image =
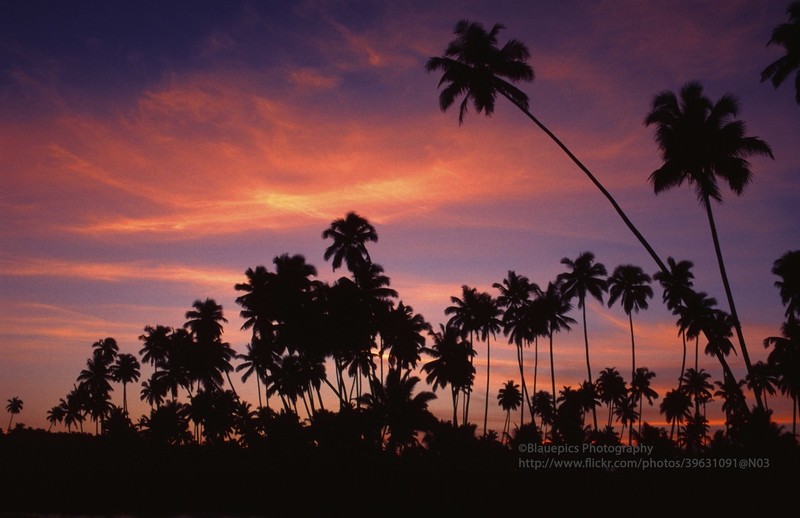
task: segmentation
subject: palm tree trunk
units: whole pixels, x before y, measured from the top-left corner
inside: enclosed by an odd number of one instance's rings
[[[679,378],[678,390],[680,390],[682,385],[682,380],[685,370],[686,358],[687,348],[685,331],[681,331],[682,340],[683,348],[683,352],[681,370]]]
[[[230,387],[236,399],[238,399],[238,395],[233,385],[228,371],[226,371],[225,374]]]
[[[611,204],[626,225],[644,247],[660,269],[666,274],[670,273],[666,266],[644,237],[633,224],[612,196],[586,167],[582,163],[550,130],[525,108],[516,102],[504,92],[500,89],[500,93],[516,106],[524,113],[544,132],[550,137],[579,168],[601,192]]]
[[[524,425],[524,413],[525,405],[527,404],[532,416],[531,400],[527,388],[524,373],[524,368],[523,349],[520,345],[517,350],[519,367],[521,379],[522,391],[524,400],[521,405],[521,409],[520,426]]]
[[[705,195],[703,200],[706,209],[710,227],[711,228],[712,238],[718,262],[720,273],[728,302],[733,322],[748,375],[752,376],[752,366],[746,345],[740,321],[736,309],[724,263],[718,236],[709,197]],[[754,394],[759,408],[763,409],[760,387],[756,386],[754,389]]]
[[[457,421],[458,395],[458,389],[451,384],[451,393],[453,405],[453,424],[454,428],[458,428]]]
[[[587,328],[586,309],[585,301],[581,300],[582,311],[583,315],[583,322],[585,345],[585,349],[588,381],[591,385],[593,382],[593,378],[591,373],[589,353],[588,334]],[[593,422],[595,431],[599,430],[598,429],[596,410],[594,406],[592,406]]]
[[[537,383],[538,361],[538,336],[536,336],[534,340],[534,372],[533,393],[534,398],[537,392]]]
[[[639,436],[639,441],[641,441],[641,425],[642,421],[643,403],[643,399],[640,395],[639,400],[639,413],[638,426],[637,433]]]
[[[488,416],[489,399],[490,381],[490,335],[488,332],[486,337],[487,345],[487,370],[486,393],[485,407],[484,424],[483,434],[485,437],[487,432]]]
[[[635,357],[635,351],[634,332],[632,320],[632,313],[628,313],[629,317],[631,336],[632,352],[632,374],[631,381],[632,383],[634,378],[636,369],[635,364],[636,366]]]
[[[467,391],[465,395],[465,403],[464,414],[462,419],[462,423],[467,424],[468,422],[469,407],[471,398],[471,391]],[[474,351],[473,336],[473,332],[474,331],[470,330],[469,337],[470,348]],[[474,356],[470,356],[470,364],[473,366]]]
[[[554,371],[554,366],[553,343],[553,336],[552,331],[549,334],[549,347],[550,357],[551,377],[552,387],[553,395],[552,393],[554,416],[557,412],[557,406],[556,387]]]
[[[259,375],[256,371],[256,375],[255,375],[257,383],[257,388],[258,400],[259,410],[263,409],[262,408],[262,402],[260,385],[259,376]]]
[[[126,388],[126,384],[127,383],[123,382],[123,410],[127,415],[127,401]]]

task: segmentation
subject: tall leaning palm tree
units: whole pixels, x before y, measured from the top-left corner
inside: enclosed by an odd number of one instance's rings
[[[636,374],[635,345],[632,313],[649,307],[646,299],[653,297],[653,290],[649,285],[651,278],[640,267],[632,265],[619,265],[608,279],[609,291],[608,307],[610,307],[619,300],[625,312],[629,317],[632,350],[632,379]]]
[[[769,65],[761,72],[761,82],[769,80],[775,88],[781,85],[790,74],[795,73],[795,80],[796,102],[800,105],[800,2],[796,1],[790,4],[787,10],[790,19],[787,23],[779,24],[773,31],[770,39],[767,44],[769,46],[774,45],[783,47],[786,54]]]
[[[724,182],[737,195],[741,195],[753,175],[748,158],[760,156],[773,157],[771,150],[767,143],[757,137],[747,136],[744,122],[737,119],[740,104],[734,96],[726,93],[715,103],[705,96],[701,84],[693,81],[685,84],[678,95],[670,91],[661,92],[654,97],[651,110],[645,119],[645,125],[655,125],[655,138],[664,164],[648,177],[656,194],[663,192],[686,183],[693,186],[699,201],[706,212],[719,268],[729,307],[748,374],[753,371],[724,263],[712,209],[712,200],[721,203],[722,199],[720,183]],[[761,408],[761,396],[756,392],[758,404]]]
[[[578,299],[578,308],[582,310],[587,372],[587,381],[591,383],[595,382],[591,373],[586,312],[586,295],[590,295],[602,303],[603,294],[607,289],[607,283],[605,279],[607,272],[604,264],[594,262],[594,254],[590,252],[583,252],[574,261],[566,257],[561,260],[561,264],[565,265],[569,270],[558,275],[558,280],[561,288],[562,294],[567,300]],[[597,423],[596,412],[593,406],[592,410],[595,431],[597,429]]]
[[[441,111],[449,109],[459,97],[463,97],[459,109],[459,124],[461,124],[471,102],[476,112],[489,116],[493,113],[497,96],[504,97],[518,108],[542,130],[578,167],[601,192],[610,203],[629,229],[645,248],[661,270],[666,271],[666,266],[609,192],[563,142],[529,111],[528,96],[511,83],[534,81],[534,70],[527,62],[530,55],[528,48],[520,41],[512,39],[499,48],[497,36],[504,26],[496,23],[488,32],[481,23],[461,19],[454,28],[455,38],[448,45],[443,56],[431,57],[425,65],[428,72],[441,71],[439,103]]]

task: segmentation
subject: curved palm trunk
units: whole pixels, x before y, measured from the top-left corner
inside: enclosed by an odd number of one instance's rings
[[[487,432],[488,416],[489,399],[490,381],[490,336],[491,335],[487,334],[487,374],[486,391],[485,410],[484,421],[483,434],[485,437]]]
[[[666,274],[670,273],[666,266],[651,246],[630,220],[613,197],[602,185],[596,178],[585,166],[550,130],[525,108],[516,102],[501,90],[501,94],[524,113],[544,132],[548,135],[581,170],[609,201],[628,228],[645,248],[661,270]]]
[[[707,195],[703,198],[710,226],[713,242],[721,276],[733,322],[748,375],[752,376],[752,366],[746,345],[740,321],[738,317],[724,263],[718,236],[709,197]],[[760,387],[754,387],[754,394],[759,408],[763,409]]]
[[[453,406],[453,424],[454,428],[458,428],[457,419],[458,397],[458,389],[451,385],[451,391]]]
[[[593,384],[593,378],[591,372],[589,355],[588,332],[587,328],[586,309],[585,301],[582,300],[581,303],[582,309],[583,323],[585,344],[585,348],[588,382]],[[598,429],[596,410],[594,406],[592,406],[593,422],[595,431],[599,430]]]

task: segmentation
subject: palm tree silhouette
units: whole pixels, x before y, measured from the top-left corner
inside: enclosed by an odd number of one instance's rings
[[[602,402],[606,403],[608,410],[608,418],[607,427],[612,427],[612,419],[615,407],[619,404],[626,395],[628,391],[625,380],[619,372],[613,367],[608,367],[599,373],[596,384],[596,389],[599,397]]]
[[[684,303],[676,308],[679,316],[677,324],[681,333],[685,335],[687,339],[695,339],[695,356],[694,369],[696,372],[699,368],[699,336],[708,326],[717,310],[715,307],[717,302],[713,297],[708,297],[705,292],[697,292],[691,291],[688,295],[684,296]]]
[[[10,416],[9,423],[7,428],[10,432],[14,415],[18,414],[22,411],[24,403],[20,398],[15,396],[7,400],[6,410],[9,412]]]
[[[574,261],[566,257],[561,259],[561,263],[567,267],[568,271],[558,275],[557,281],[560,285],[562,294],[567,300],[578,299],[578,308],[582,310],[587,372],[587,380],[591,383],[595,382],[591,372],[585,301],[587,293],[602,303],[603,294],[607,289],[607,284],[605,278],[607,271],[603,264],[594,262],[594,254],[590,252],[583,252]],[[598,430],[596,414],[593,408],[593,419],[594,429]]]
[[[676,423],[679,428],[679,443],[680,441],[680,424],[691,416],[690,410],[692,403],[690,395],[685,390],[669,390],[665,395],[660,405],[660,412],[665,415],[667,422],[671,424],[670,436],[670,440],[673,440]]]
[[[518,385],[512,380],[508,380],[500,389],[497,396],[498,404],[506,413],[502,434],[501,442],[507,442],[509,435],[511,419],[511,412],[516,410],[522,403],[523,398]]]
[[[356,273],[359,269],[372,262],[366,247],[366,242],[377,242],[378,238],[375,228],[364,218],[353,212],[349,212],[345,217],[333,221],[328,228],[323,231],[322,235],[323,239],[331,238],[334,242],[325,250],[324,257],[326,261],[332,258],[332,266],[334,271],[340,267],[344,261],[351,273]]]
[[[170,335],[174,332],[172,328],[160,325],[153,326],[147,325],[144,329],[144,334],[139,336],[139,340],[143,342],[143,346],[138,353],[142,356],[141,363],[150,364],[157,371],[164,366],[168,356],[170,347]]]
[[[658,399],[659,395],[655,390],[651,388],[651,380],[656,377],[656,373],[651,371],[646,367],[638,367],[635,372],[631,382],[630,393],[635,402],[639,403],[638,420],[638,427],[637,432],[640,437],[643,412],[643,399],[647,399],[649,405],[653,405],[653,399]]]
[[[464,393],[466,395],[471,389],[475,374],[475,369],[472,362],[472,357],[475,353],[470,344],[463,339],[460,329],[452,325],[445,326],[440,323],[438,332],[430,331],[429,333],[433,340],[432,346],[423,351],[434,359],[422,365],[422,371],[427,373],[426,382],[431,385],[434,391],[439,387],[446,388],[450,383],[453,405],[453,426],[458,427],[457,411],[458,407],[459,394]]]
[[[621,436],[624,432],[627,425],[628,429],[628,444],[632,444],[632,435],[633,425],[636,420],[640,418],[639,414],[636,410],[636,401],[631,393],[626,393],[615,405],[614,413],[622,425],[621,432]]]
[[[164,403],[164,399],[167,393],[168,389],[165,383],[163,383],[163,377],[158,376],[158,372],[154,372],[149,379],[142,382],[140,394],[140,400],[147,402],[150,406],[152,410],[159,407]]]
[[[462,338],[469,338],[469,345],[470,349],[474,350],[474,333],[479,332],[477,311],[480,305],[479,297],[477,289],[466,285],[462,285],[462,294],[461,298],[451,296],[451,302],[453,305],[447,307],[444,311],[445,315],[452,315],[447,324],[460,330]],[[465,394],[462,424],[468,424],[469,406],[471,391]],[[471,363],[475,355],[470,356]]]
[[[619,265],[608,279],[609,291],[608,307],[610,307],[618,300],[629,317],[632,351],[632,378],[636,374],[634,331],[632,317],[632,312],[637,312],[641,309],[648,309],[647,299],[653,297],[653,291],[649,285],[651,278],[640,267],[632,265]]]
[[[558,284],[551,282],[548,286],[540,300],[543,301],[541,305],[542,317],[546,323],[546,327],[549,340],[550,364],[551,376],[552,394],[557,394],[556,389],[553,347],[553,334],[562,330],[570,331],[570,325],[577,322],[566,314],[573,308],[571,304],[563,298]],[[555,396],[553,399],[553,405],[557,404]],[[555,415],[557,409],[554,405],[553,411]]]
[[[461,20],[455,26],[455,37],[448,45],[443,56],[430,58],[425,65],[428,72],[439,71],[444,72],[438,84],[441,89],[439,100],[440,110],[445,111],[453,105],[458,97],[463,96],[459,111],[459,124],[461,124],[471,102],[477,113],[484,112],[487,117],[493,113],[497,94],[503,96],[518,108],[540,128],[579,168],[609,201],[628,228],[645,248],[661,270],[666,271],[666,267],[650,245],[624,212],[613,197],[577,157],[536,117],[528,110],[528,96],[511,83],[522,81],[531,82],[534,78],[534,71],[526,61],[531,56],[528,48],[516,39],[509,40],[502,48],[498,47],[497,36],[504,26],[496,23],[489,32],[479,23]]]
[[[787,10],[789,21],[778,25],[773,31],[767,46],[774,45],[785,48],[785,54],[767,66],[761,73],[761,81],[770,80],[775,88],[781,85],[790,74],[795,73],[796,102],[800,105],[800,2],[795,1],[790,4]]]
[[[782,336],[767,337],[764,341],[764,347],[774,347],[768,354],[767,361],[778,377],[778,386],[782,393],[792,398],[792,434],[797,435],[797,413],[800,402],[800,320],[791,315],[782,327]]]
[[[548,391],[536,391],[532,398],[532,404],[533,414],[540,417],[540,426],[544,435],[546,436],[548,426],[552,425],[555,418],[555,404],[553,396]]]
[[[111,379],[117,382],[121,382],[123,386],[123,411],[126,415],[128,411],[127,402],[127,393],[126,388],[128,383],[132,383],[138,381],[140,376],[140,365],[136,357],[131,354],[124,353],[117,356],[115,364],[111,366],[110,371]]]
[[[772,365],[767,362],[761,361],[757,361],[753,366],[752,376],[747,376],[746,381],[747,387],[753,391],[760,390],[762,394],[765,410],[769,410],[767,398],[767,393],[771,396],[776,394],[776,387],[779,381]]]
[[[705,369],[695,370],[689,367],[684,376],[684,381],[682,389],[685,393],[691,396],[694,402],[695,410],[695,414],[699,414],[700,404],[704,405],[711,399],[712,395],[710,391],[713,387],[709,380],[711,376]]]
[[[104,417],[110,409],[111,404],[109,392],[113,390],[110,383],[112,377],[109,365],[105,364],[107,356],[102,353],[97,354],[97,348],[93,357],[87,360],[86,368],[81,371],[77,378],[80,387],[85,390],[85,395],[84,404],[96,425],[95,433],[99,435],[99,426]]]
[[[482,339],[486,341],[487,351],[487,378],[483,434],[485,437],[487,433],[488,417],[488,408],[491,366],[490,360],[491,356],[490,338],[496,334],[501,328],[501,322],[500,318],[501,312],[494,298],[489,293],[483,292],[478,295],[478,303],[476,314],[476,323],[477,331]]]
[[[677,261],[673,257],[668,257],[667,262],[669,268],[669,272],[658,271],[653,274],[653,279],[660,283],[663,289],[663,301],[669,310],[674,314],[678,315],[685,300],[694,292],[692,291],[694,275],[691,271],[693,263],[687,260]],[[679,378],[680,385],[685,370],[686,362],[687,346],[686,341],[687,337],[684,329],[680,329],[679,333],[681,336],[683,348],[682,360]]]
[[[60,404],[53,407],[47,411],[47,419],[50,424],[48,431],[57,423],[63,422],[66,413],[66,409]]]
[[[236,354],[228,343],[221,340],[223,329],[222,323],[228,323],[227,319],[223,315],[223,308],[213,299],[208,298],[203,301],[198,299],[193,304],[193,309],[186,312],[185,316],[187,320],[183,327],[189,330],[195,342],[196,378],[207,390],[223,387],[223,372],[227,379],[231,390],[236,393],[228,373],[233,369],[229,362]]]
[[[247,352],[244,354],[238,354],[237,357],[242,362],[235,368],[236,372],[244,371],[241,377],[242,382],[245,383],[249,377],[255,374],[258,398],[258,407],[262,409],[261,382],[268,378],[269,368],[273,363],[274,357],[271,349],[265,345],[263,340],[254,336],[254,339],[246,345]]]
[[[414,394],[414,388],[420,379],[415,376],[410,376],[410,371],[401,372],[399,368],[390,368],[384,385],[377,386],[373,393],[363,395],[365,408],[376,415],[383,428],[382,436],[385,440],[388,451],[396,452],[418,443],[417,438],[417,432],[426,430],[430,428],[435,419],[428,409],[428,403],[436,398],[435,393],[424,391]]]
[[[119,350],[118,344],[114,338],[109,337],[104,339],[99,340],[92,344],[93,354],[95,361],[101,362],[106,366],[110,366],[115,359]]]
[[[739,104],[736,98],[727,93],[715,103],[703,95],[703,87],[698,82],[690,82],[681,87],[680,98],[670,91],[661,92],[653,99],[651,112],[645,117],[645,125],[656,125],[655,138],[660,150],[663,165],[648,177],[656,194],[679,186],[685,182],[694,185],[698,199],[706,211],[721,277],[748,374],[752,367],[724,263],[713,215],[711,200],[722,202],[719,181],[724,181],[736,195],[740,195],[753,176],[748,158],[755,156],[773,157],[770,147],[760,138],[745,136],[745,123],[737,119]],[[756,393],[758,405],[762,407],[760,395]]]
[[[715,381],[715,385],[718,387],[712,396],[722,398],[721,410],[726,414],[726,429],[729,429],[735,415],[738,414],[745,405],[745,400],[742,389],[745,384],[745,380],[739,380],[726,376],[724,381]]]
[[[778,288],[783,303],[786,307],[786,317],[793,315],[800,318],[800,250],[787,252],[774,262],[771,272],[782,279],[774,282],[775,286]]]
[[[420,354],[425,344],[424,334],[430,330],[430,326],[424,319],[422,315],[414,313],[413,307],[405,305],[401,300],[397,307],[389,311],[388,317],[391,322],[389,327],[390,331],[386,341],[388,345],[390,367],[397,367],[403,370],[415,369],[420,359]]]
[[[526,277],[518,274],[513,270],[509,270],[506,278],[500,283],[494,283],[493,287],[501,293],[497,298],[498,306],[503,309],[502,321],[504,334],[509,337],[509,343],[516,344],[517,358],[520,373],[523,399],[530,409],[531,402],[526,383],[524,373],[523,345],[529,345],[535,338],[535,333],[527,314],[532,296],[538,296],[542,293],[540,287]],[[520,426],[524,425],[524,410],[526,405],[524,403],[521,407]]]

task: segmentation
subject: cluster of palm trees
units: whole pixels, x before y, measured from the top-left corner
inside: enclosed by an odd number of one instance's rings
[[[330,414],[322,390],[331,393],[340,414],[368,415],[377,442],[395,452],[418,442],[418,435],[434,422],[427,406],[439,388],[451,388],[453,428],[470,427],[470,403],[475,381],[476,341],[485,342],[487,364],[482,436],[493,437],[488,427],[493,341],[501,332],[515,348],[520,380],[505,381],[496,399],[506,413],[501,440],[511,437],[511,411],[521,410],[517,430],[526,426],[555,440],[618,440],[613,421],[628,429],[628,441],[642,440],[642,406],[660,397],[650,386],[655,373],[637,363],[633,314],[647,309],[654,280],[662,286],[664,303],[674,315],[683,346],[681,369],[676,388],[665,393],[659,408],[685,447],[700,447],[706,439],[705,405],[713,396],[722,398],[730,434],[769,410],[767,397],[781,393],[792,399],[794,432],[799,392],[800,251],[786,252],[772,267],[788,317],[781,334],[763,341],[770,350],[766,362],[751,362],[727,275],[711,205],[721,200],[721,183],[739,195],[753,178],[749,157],[773,157],[769,146],[757,137],[747,136],[736,99],[729,94],[712,103],[698,82],[688,82],[677,95],[667,90],[655,96],[644,124],[653,127],[663,163],[649,178],[656,194],[686,183],[693,185],[708,220],[729,311],[719,308],[715,299],[693,289],[691,261],[662,260],[596,176],[528,109],[528,96],[512,83],[534,79],[527,47],[516,39],[498,46],[499,24],[487,31],[481,24],[463,20],[443,56],[430,58],[427,71],[441,71],[439,106],[446,111],[461,96],[459,124],[471,104],[478,113],[492,114],[498,94],[515,105],[556,143],[603,194],[658,266],[652,277],[640,267],[623,263],[610,272],[589,251],[561,261],[566,269],[543,288],[513,271],[495,285],[497,297],[465,284],[443,313],[451,318],[436,329],[398,297],[382,267],[373,262],[366,245],[379,239],[373,225],[354,212],[332,222],[321,237],[332,240],[323,255],[335,271],[345,266],[348,273],[330,284],[317,279],[317,270],[301,255],[283,254],[272,259],[273,269],[260,265],[245,271],[246,281],[235,285],[244,329],[252,333],[244,354],[238,354],[223,338],[224,311],[213,299],[196,300],[182,327],[145,326],[140,361],[153,367],[152,375],[142,383],[141,397],[152,409],[138,421],[138,429],[168,444],[261,436],[282,416],[305,415],[311,423]],[[140,364],[134,355],[120,354],[112,337],[93,343],[93,352],[72,391],[47,413],[51,424],[64,422],[69,431],[90,416],[98,429],[132,428],[127,411],[127,384],[139,381]],[[615,367],[592,374],[586,304],[590,297],[611,307],[619,303],[629,320],[631,344],[629,384]],[[581,313],[587,377],[577,388],[566,386],[557,392],[553,337],[578,323],[569,313],[576,307]],[[796,66],[797,51],[786,31],[797,31],[797,4],[792,4],[789,28],[777,28],[771,42],[787,46],[787,57],[763,72],[777,84]],[[229,374],[234,371],[257,382],[258,406],[255,410],[238,396]],[[714,385],[698,361],[702,336],[705,354],[718,359],[724,377]],[[539,386],[539,337],[548,341],[550,391]],[[739,380],[727,360],[738,344],[748,375]],[[111,381],[123,383],[122,408],[110,403]],[[526,380],[525,349],[533,348],[533,381]],[[415,392],[417,367],[434,392]],[[604,427],[598,422],[597,408],[605,403],[609,414]],[[687,368],[687,344],[694,340],[694,367]],[[757,405],[750,409],[743,388],[752,390]],[[189,404],[178,401],[181,389],[188,395]],[[13,415],[21,409],[21,401],[8,409]],[[277,411],[269,404],[277,398]]]

